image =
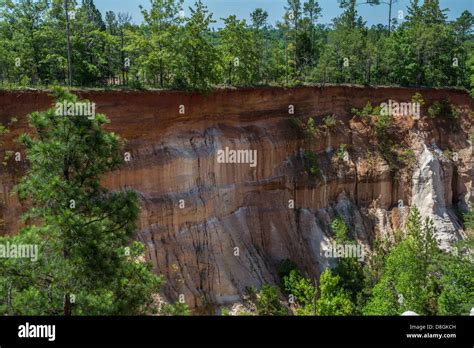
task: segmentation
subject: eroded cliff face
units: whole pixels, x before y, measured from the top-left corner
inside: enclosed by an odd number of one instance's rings
[[[451,90],[421,90],[426,104],[446,98],[460,109],[459,121],[453,122],[441,118],[395,116],[389,135],[396,143],[412,150],[412,161],[394,171],[378,148],[373,123],[351,115],[351,107],[362,108],[369,100],[374,106],[389,100],[409,101],[417,90],[397,88],[310,87],[289,89],[273,88],[217,91],[208,96],[173,92],[78,92],[81,96],[95,102],[99,112],[105,113],[111,120],[109,128],[128,140],[125,151],[130,153],[131,159],[122,169],[103,177],[104,184],[113,189],[133,188],[140,193],[142,207],[137,238],[145,242],[148,257],[157,272],[166,278],[165,295],[172,302],[182,293],[188,304],[199,312],[214,311],[217,306],[238,302],[246,287],[278,282],[277,272],[279,261],[290,258],[308,275],[316,279],[324,268],[336,261],[324,255],[334,239],[329,223],[338,215],[343,217],[353,235],[366,250],[370,250],[373,240],[382,236],[390,236],[405,223],[411,205],[416,204],[423,216],[433,218],[442,247],[447,248],[452,242],[465,237],[454,208],[467,209],[472,196],[472,145],[469,140],[473,102],[465,92]],[[27,113],[47,109],[53,101],[43,92],[0,92],[0,122],[6,124],[12,115],[18,119],[7,138],[5,150],[22,151],[12,139],[25,129]],[[23,208],[10,191],[28,164],[10,159],[7,167],[0,169],[0,218],[5,221],[0,233],[14,233],[20,226],[18,217]],[[309,138],[288,124],[290,115],[305,121],[311,115],[319,126],[326,115],[335,115],[338,124],[330,129],[323,127],[317,136]],[[257,160],[255,168],[248,163],[218,163],[218,151],[227,147],[232,150],[257,150]],[[305,150],[317,152],[319,175],[308,174]],[[347,155],[342,159],[336,153],[341,144],[347,144]]]

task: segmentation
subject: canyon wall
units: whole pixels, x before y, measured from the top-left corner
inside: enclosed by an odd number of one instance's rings
[[[205,96],[194,93],[162,91],[133,92],[115,91],[77,91],[78,95],[96,103],[97,111],[105,114],[112,120],[108,128],[128,140],[124,152],[130,153],[130,159],[121,170],[105,175],[103,183],[113,189],[132,188],[139,192],[142,208],[136,237],[146,244],[147,256],[157,273],[164,275],[167,282],[163,291],[170,302],[182,294],[190,306],[203,313],[213,312],[217,306],[238,302],[246,287],[259,287],[264,283],[278,283],[278,264],[284,259],[291,259],[309,276],[317,279],[321,271],[336,261],[324,255],[334,239],[329,223],[338,215],[344,218],[350,232],[366,250],[370,250],[374,238],[389,236],[403,226],[411,205],[415,204],[424,216],[433,218],[441,246],[447,249],[452,242],[466,237],[455,210],[467,210],[472,198],[472,144],[469,139],[474,102],[464,91],[446,89],[420,89],[330,86],[318,87],[219,90]],[[351,108],[361,108],[369,101],[374,105],[393,100],[407,103],[416,92],[421,93],[427,106],[445,97],[460,110],[459,120],[450,121],[442,117],[430,119],[423,110],[421,117],[396,117],[389,135],[395,143],[411,150],[411,164],[394,170],[378,149],[378,141],[370,122],[352,115]],[[22,148],[12,140],[27,129],[27,113],[49,108],[53,101],[45,92],[25,91],[0,92],[0,123],[7,124],[12,116],[17,119],[6,138],[4,150],[22,153]],[[14,233],[20,228],[19,215],[24,208],[10,191],[26,168],[26,162],[11,159],[0,170],[0,234]],[[227,147],[231,150],[257,150],[257,161],[254,167],[247,163],[219,163],[217,153]],[[300,130],[290,126],[289,117],[295,117],[305,122],[310,115],[322,131],[310,139]],[[308,173],[307,150],[316,153],[319,172],[316,176]],[[323,116],[334,115],[337,121],[334,127],[324,127]],[[347,156],[337,157],[341,144],[346,144]]]

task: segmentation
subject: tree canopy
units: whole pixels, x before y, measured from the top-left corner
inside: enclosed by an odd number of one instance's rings
[[[0,8],[0,86],[45,86],[57,84],[91,87],[128,86],[134,88],[165,88],[206,90],[218,85],[251,86],[266,84],[288,85],[303,84],[346,83],[415,86],[457,86],[472,88],[473,70],[473,16],[467,9],[456,20],[448,21],[445,9],[440,8],[439,0],[425,1],[411,0],[406,13],[393,14],[396,0],[341,1],[342,14],[330,24],[319,23],[322,9],[317,0],[288,0],[278,23],[268,23],[268,13],[259,7],[250,14],[251,22],[239,19],[234,15],[224,18],[222,28],[214,27],[215,20],[203,2],[199,0],[192,7],[184,8],[183,0],[151,0],[147,9],[142,8],[143,22],[136,24],[128,13],[99,12],[92,1],[1,0]],[[385,23],[369,27],[357,11],[362,5],[387,7],[389,20]]]

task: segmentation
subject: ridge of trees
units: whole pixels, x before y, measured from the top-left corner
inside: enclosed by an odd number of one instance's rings
[[[259,7],[252,12],[250,24],[232,15],[223,19],[224,27],[220,29],[211,28],[215,20],[201,0],[197,0],[193,7],[185,9],[182,0],[150,0],[149,9],[141,9],[145,20],[140,24],[134,24],[129,14],[109,11],[103,16],[95,6],[93,0],[16,0],[0,0],[0,86],[46,86],[58,84],[85,87],[127,86],[131,88],[158,88],[192,90],[206,90],[219,85],[243,86],[341,83],[415,86],[458,86],[470,88],[474,80],[473,28],[474,18],[470,11],[464,11],[457,20],[447,21],[446,10],[440,8],[439,0],[425,1],[411,0],[406,13],[393,13],[396,1],[370,0],[366,1],[344,0],[339,3],[344,12],[329,25],[320,24],[321,8],[317,0],[288,0],[281,20],[273,26],[268,23],[268,13]],[[358,5],[387,6],[390,20],[385,23],[368,27],[358,12]]]

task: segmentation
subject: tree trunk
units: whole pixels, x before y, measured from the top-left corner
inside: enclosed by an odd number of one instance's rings
[[[389,17],[388,28],[390,34],[391,32],[391,26],[392,10],[393,0],[389,0]]]
[[[72,84],[72,71],[71,52],[70,31],[69,20],[68,5],[68,1],[70,0],[64,0],[65,13],[66,23],[66,28],[67,44],[67,48],[68,68],[68,84],[71,88]]]

